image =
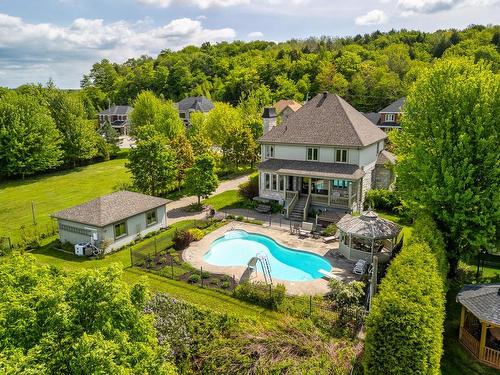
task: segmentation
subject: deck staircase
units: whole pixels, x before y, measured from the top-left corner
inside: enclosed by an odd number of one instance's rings
[[[307,200],[307,196],[300,196],[295,205],[292,211],[289,216],[290,220],[294,221],[298,221],[300,222],[304,221],[303,216],[304,207],[305,207]]]

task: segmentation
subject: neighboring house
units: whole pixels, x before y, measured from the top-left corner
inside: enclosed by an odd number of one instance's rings
[[[90,238],[96,235],[99,247],[103,246],[105,251],[118,248],[132,241],[138,236],[167,226],[166,204],[170,201],[165,199],[128,191],[119,191],[67,209],[53,213],[51,217],[58,219],[59,237],[60,241],[73,244],[90,242]]]
[[[387,135],[343,99],[335,94],[323,93],[316,96],[280,125],[276,127],[276,112],[274,108],[266,108],[263,115],[264,134],[260,139],[262,160],[258,167],[259,171],[259,194],[260,198],[278,201],[285,205],[287,215],[297,220],[308,217],[300,212],[306,213],[310,205],[326,208],[340,208],[345,210],[362,211],[366,192],[372,188],[372,178],[380,152],[384,149],[384,145]]]
[[[101,128],[105,122],[109,122],[114,129],[121,135],[128,135],[130,128],[129,115],[133,108],[129,106],[119,106],[113,105],[113,106],[103,111],[98,114],[98,123]]]
[[[198,97],[188,97],[183,99],[177,103],[177,106],[180,118],[181,118],[186,126],[190,126],[190,116],[192,112],[198,112],[207,113],[215,107],[211,100],[203,96]]]
[[[405,101],[405,97],[402,97],[381,110],[378,113],[374,112],[364,113],[365,118],[366,117],[380,128],[387,132],[393,129],[401,129],[400,122],[402,112],[402,108]]]
[[[391,189],[395,180],[394,166],[396,163],[396,156],[390,152],[386,150],[382,150],[379,155],[376,163],[375,170],[373,174],[373,182],[372,186],[376,189]]]
[[[277,114],[281,119],[282,123],[284,121],[292,114],[302,107],[302,105],[297,102],[293,100],[287,99],[282,99],[275,103],[273,107],[277,110]]]

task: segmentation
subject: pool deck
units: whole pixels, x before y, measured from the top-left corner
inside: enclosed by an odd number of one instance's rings
[[[183,260],[187,262],[195,268],[203,267],[204,270],[214,273],[226,274],[230,276],[234,276],[238,282],[245,281],[265,281],[262,272],[253,272],[249,274],[247,266],[218,266],[207,263],[203,258],[204,254],[208,251],[212,242],[231,229],[240,229],[249,232],[264,235],[270,237],[280,244],[290,248],[313,253],[324,257],[329,261],[332,266],[331,272],[344,281],[359,280],[358,276],[351,273],[355,263],[348,260],[339,255],[338,250],[338,242],[333,242],[326,245],[321,239],[305,238],[300,238],[296,235],[291,235],[287,229],[271,228],[253,224],[243,223],[235,221],[228,224],[208,234],[202,239],[196,242],[192,242],[190,246],[183,251],[182,256]],[[323,295],[329,292],[328,282],[325,278],[308,281],[290,281],[273,279],[274,284],[280,283],[285,285],[288,294],[299,295]]]

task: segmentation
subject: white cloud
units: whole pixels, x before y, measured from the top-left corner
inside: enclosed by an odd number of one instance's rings
[[[494,5],[499,3],[500,0],[398,0],[397,7],[403,16],[409,16],[416,13],[425,14],[429,14],[452,9],[459,7],[481,7]]]
[[[299,5],[308,3],[311,0],[135,0],[139,3],[145,5],[166,8],[175,5],[183,5],[194,6],[202,9],[206,9],[214,7],[226,7],[255,4],[274,5]]]
[[[384,12],[381,10],[378,9],[370,11],[364,15],[356,17],[355,20],[355,24],[358,25],[378,25],[382,24],[386,22],[388,18]]]
[[[232,40],[236,37],[236,32],[231,28],[208,29],[203,26],[200,20],[184,18],[174,20],[163,26],[154,26],[148,19],[133,23],[122,21],[107,23],[100,19],[77,18],[68,26],[60,26],[48,23],[29,23],[20,18],[0,13],[0,71],[12,72],[2,77],[0,85],[15,85],[21,82],[7,81],[20,74],[31,80],[32,74],[48,78],[53,77],[56,83],[61,82],[58,77],[63,77],[61,85],[68,87],[78,86],[78,79],[88,70],[93,63],[103,58],[118,62],[145,54],[151,55],[158,53],[163,49],[179,49],[187,45],[201,45],[204,41],[213,42]],[[72,75],[72,82],[68,83],[64,77]]]
[[[256,31],[248,33],[248,37],[252,39],[256,39],[261,38],[265,35],[261,32],[259,31]]]

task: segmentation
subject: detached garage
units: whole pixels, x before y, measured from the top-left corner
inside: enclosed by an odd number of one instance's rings
[[[134,240],[137,236],[166,227],[167,223],[166,205],[169,201],[162,198],[126,191],[119,191],[67,209],[53,213],[52,217],[58,220],[59,236],[60,241],[74,244],[90,242],[92,237],[98,247],[103,248],[105,252],[118,248]]]

